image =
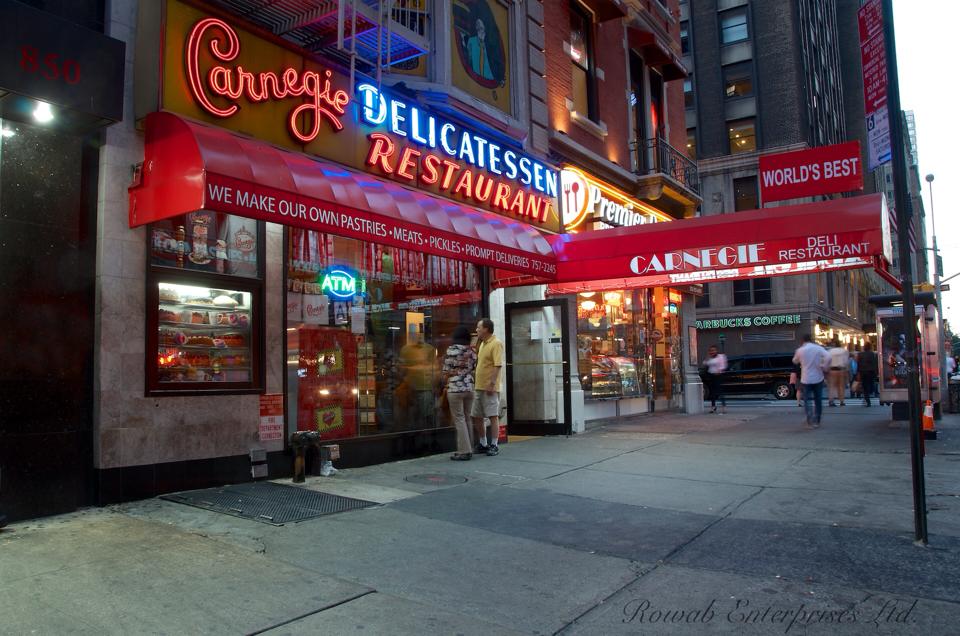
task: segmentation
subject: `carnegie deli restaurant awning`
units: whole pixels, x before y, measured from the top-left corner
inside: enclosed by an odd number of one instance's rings
[[[406,188],[401,185],[217,128],[159,111],[146,117],[145,159],[139,179],[129,190],[129,227],[205,209],[350,237],[551,279],[556,264],[552,249],[545,236],[529,225]]]
[[[557,260],[557,274],[553,282],[498,271],[496,282],[501,286],[549,282],[548,294],[556,294],[663,286],[680,286],[700,283],[872,267],[896,287],[900,283],[885,270],[891,254],[887,211],[883,194],[864,196],[629,227],[549,237]]]

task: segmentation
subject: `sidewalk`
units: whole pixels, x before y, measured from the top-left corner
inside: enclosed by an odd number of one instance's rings
[[[914,547],[909,446],[905,425],[890,425],[888,408],[853,406],[825,410],[823,429],[804,430],[800,410],[790,402],[782,408],[730,407],[726,415],[663,414],[620,421],[572,438],[538,438],[506,444],[498,456],[451,463],[444,455],[340,472],[332,478],[308,478],[307,488],[375,501],[383,505],[276,527],[154,499],[18,524],[0,533],[0,633],[427,634],[941,634],[954,631],[960,614],[960,417],[948,415],[938,424],[941,439],[927,444],[926,470],[930,547]],[[435,474],[440,481],[413,483],[406,477]]]

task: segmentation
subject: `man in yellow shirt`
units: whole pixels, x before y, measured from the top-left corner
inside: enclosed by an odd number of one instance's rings
[[[475,382],[475,393],[471,412],[478,443],[477,452],[493,456],[499,454],[498,443],[500,402],[499,397],[501,371],[503,366],[503,344],[494,334],[494,322],[487,317],[478,321],[477,332],[480,342],[477,358]],[[483,418],[489,419],[489,436],[484,435]]]

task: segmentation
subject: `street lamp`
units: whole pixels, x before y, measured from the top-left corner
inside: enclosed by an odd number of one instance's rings
[[[938,354],[939,364],[938,373],[940,378],[939,385],[939,395],[942,412],[944,404],[944,386],[947,390],[947,401],[949,397],[949,380],[946,376],[946,367],[943,324],[943,311],[939,261],[939,255],[936,232],[932,184],[935,178],[932,173],[926,175],[925,179],[929,188],[930,213],[934,260],[934,283],[938,315]]]

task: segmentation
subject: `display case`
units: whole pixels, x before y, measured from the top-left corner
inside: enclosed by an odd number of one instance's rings
[[[633,359],[625,357],[614,357],[610,359],[617,369],[620,379],[621,393],[622,397],[636,397],[640,395],[640,387],[639,378],[636,365]]]
[[[218,391],[223,392],[258,392],[262,386],[260,334],[259,329],[260,313],[257,290],[236,285],[231,287],[191,284],[177,278],[168,277],[157,280],[151,287],[148,301],[154,317],[149,320],[147,368],[148,390],[150,394]]]
[[[591,357],[592,368],[591,369],[591,398],[608,398],[621,397],[622,393],[622,388],[619,370],[613,359],[608,356],[600,356],[596,355]]]
[[[634,359],[624,357],[596,355],[591,357],[592,366],[591,371],[591,398],[611,398],[636,397],[640,395],[640,388],[639,377]]]
[[[263,391],[263,247],[264,224],[248,219],[201,210],[187,215],[163,220],[149,226],[149,259],[146,300],[146,395],[227,393],[258,393]]]

